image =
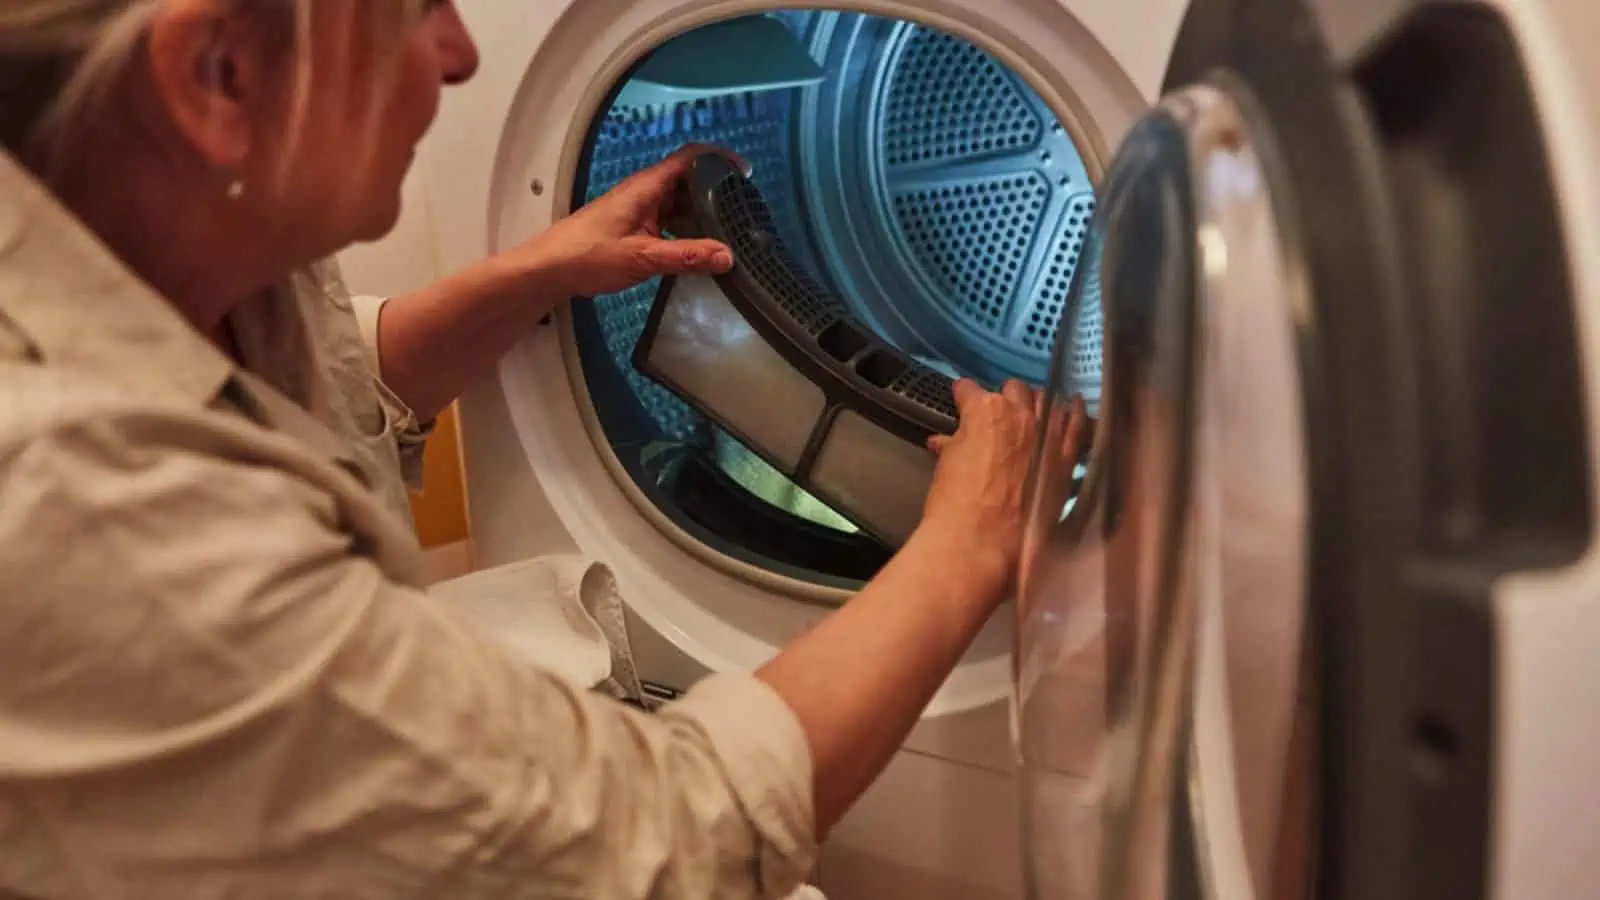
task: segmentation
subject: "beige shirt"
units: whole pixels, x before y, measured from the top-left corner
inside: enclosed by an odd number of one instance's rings
[[[652,717],[514,663],[420,589],[418,548],[403,519],[402,457],[413,457],[425,433],[377,380],[371,340],[380,302],[352,301],[329,269],[304,278],[232,320],[245,364],[237,367],[133,276],[11,161],[0,154],[0,898],[582,898],[782,896],[798,884],[814,860],[810,754],[796,719],[775,693],[753,678],[718,676]]]

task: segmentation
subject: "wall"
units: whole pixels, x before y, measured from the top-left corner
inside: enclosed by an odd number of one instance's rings
[[[427,450],[423,491],[413,497],[413,510],[421,540],[439,577],[453,576],[471,567],[468,521],[456,415],[454,407],[441,416]],[[354,247],[340,255],[340,264],[352,292],[393,297],[436,281],[442,274],[428,226],[428,209],[420,174],[415,169],[405,185],[405,214],[393,233],[380,243]]]

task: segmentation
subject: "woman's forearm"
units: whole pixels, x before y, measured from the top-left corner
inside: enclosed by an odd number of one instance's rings
[[[378,326],[378,351],[384,383],[425,422],[455,401],[464,389],[496,364],[537,323],[567,297],[540,253],[526,251],[483,261],[421,291],[392,298],[383,307]]]
[[[998,605],[1010,572],[975,557],[969,534],[926,525],[858,596],[812,631],[801,637],[758,673],[791,706],[808,737],[815,766],[815,807],[819,837],[826,834],[891,760],[938,689]]]
[[[694,161],[713,148],[690,145],[660,164],[630,177],[616,188],[527,242],[417,293],[391,299],[383,308],[378,330],[378,351],[383,381],[425,422],[447,406],[470,384],[497,363],[529,329],[570,296],[604,296],[666,275],[719,275],[734,264],[730,249],[711,240],[669,240],[662,237],[662,212],[671,208]]]

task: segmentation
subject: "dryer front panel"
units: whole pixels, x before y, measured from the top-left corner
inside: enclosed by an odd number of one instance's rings
[[[999,0],[993,2],[865,0],[822,11],[762,2],[588,0],[563,6],[528,32],[523,5],[463,4],[494,46],[467,103],[446,106],[431,164],[443,173],[431,198],[448,266],[472,258],[463,247],[483,233],[481,254],[511,247],[691,139],[727,146],[748,158],[781,237],[807,271],[895,350],[948,374],[1042,383],[1065,297],[1111,148],[1145,106],[1186,0]],[[580,552],[609,562],[642,625],[702,671],[753,668],[851,593],[886,561],[892,545],[789,480],[725,429],[714,427],[631,365],[654,295],[652,287],[573,304],[502,363],[498,380],[467,397],[463,424],[475,538],[489,563],[541,552]],[[929,709],[933,715],[995,704],[1007,692],[1009,628],[999,620],[987,628]],[[1080,363],[1082,389],[1095,389],[1099,360],[1087,351]],[[993,769],[1009,765],[999,744],[977,762]],[[571,542],[547,539],[555,523]],[[525,44],[520,63],[505,45]]]

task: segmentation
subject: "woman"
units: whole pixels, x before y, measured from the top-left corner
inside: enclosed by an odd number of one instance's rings
[[[399,472],[424,441],[426,422],[559,301],[620,289],[661,273],[725,271],[732,259],[721,245],[658,240],[655,225],[690,155],[679,155],[521,247],[416,295],[354,306],[323,259],[354,241],[380,238],[397,220],[401,182],[446,85],[472,77],[477,52],[451,5],[417,0],[7,0],[0,11],[0,534],[0,897],[784,896],[811,868],[817,841],[886,764],[945,675],[1006,593],[1020,542],[1020,488],[1035,417],[1031,393],[1014,384],[998,395],[961,385],[962,430],[945,445],[923,524],[898,557],[851,603],[751,677],[716,676],[656,716],[646,716],[510,662],[420,590]]]

